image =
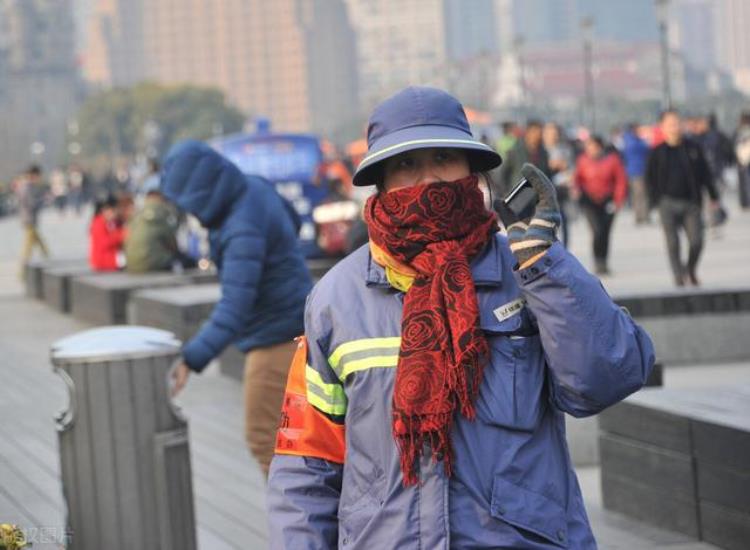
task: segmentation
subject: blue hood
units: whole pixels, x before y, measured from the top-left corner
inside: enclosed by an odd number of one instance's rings
[[[188,140],[179,143],[172,147],[165,161],[162,173],[161,189],[164,195],[181,209],[195,216],[204,226],[209,228],[218,226],[229,211],[232,204],[248,189],[247,180],[237,167],[203,142]]]

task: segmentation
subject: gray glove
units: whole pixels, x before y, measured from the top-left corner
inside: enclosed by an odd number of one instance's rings
[[[494,207],[506,227],[511,250],[521,266],[531,258],[544,251],[556,241],[556,231],[561,222],[561,218],[555,186],[543,172],[529,163],[524,163],[521,172],[531,185],[539,199],[534,211],[534,215],[528,224],[516,218],[501,199],[494,202]]]

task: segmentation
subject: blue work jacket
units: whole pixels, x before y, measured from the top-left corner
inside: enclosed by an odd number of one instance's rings
[[[275,549],[447,549],[514,548],[523,549],[596,548],[566,441],[564,412],[579,418],[597,413],[642,387],[653,367],[654,353],[650,337],[608,296],[599,281],[559,244],[554,244],[542,257],[525,269],[517,270],[505,237],[498,234],[471,264],[481,316],[481,324],[491,349],[491,361],[485,369],[473,421],[456,413],[451,433],[454,456],[454,474],[447,478],[442,464],[426,453],[421,457],[418,486],[404,487],[391,425],[392,394],[399,348],[404,294],[393,289],[365,246],[335,266],[314,288],[306,306],[305,329],[307,344],[307,397],[318,412],[344,425],[345,449],[340,462],[278,451],[270,469],[268,500],[271,546]]]

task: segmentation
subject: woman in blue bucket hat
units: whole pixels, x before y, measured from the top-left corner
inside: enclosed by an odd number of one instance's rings
[[[560,217],[553,184],[531,164],[522,170],[540,198],[532,219],[510,224],[507,237],[499,233],[496,215],[485,208],[478,175],[501,164],[499,155],[473,138],[461,103],[442,90],[411,86],[376,106],[368,127],[368,153],[356,171],[354,185],[378,187],[364,208],[370,242],[337,264],[314,288],[306,304],[305,327],[290,372],[268,487],[271,548],[431,549],[446,548],[596,548],[566,443],[564,412],[579,417],[595,414],[642,387],[653,365],[653,347],[648,335],[609,298],[599,283],[555,238]]]

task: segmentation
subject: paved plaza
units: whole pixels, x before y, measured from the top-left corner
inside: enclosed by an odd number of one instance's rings
[[[59,461],[53,415],[66,406],[66,392],[61,380],[54,375],[49,361],[49,347],[57,339],[89,327],[38,302],[24,297],[17,262],[22,236],[17,218],[0,218],[0,419],[0,522],[17,523],[38,539],[33,548],[59,548],[58,544],[43,542],[41,536],[63,538],[64,507],[60,484]],[[193,376],[179,401],[190,423],[193,478],[200,549],[211,550],[264,548],[266,534],[262,475],[243,444],[241,385],[210,368],[203,376]],[[613,275],[602,281],[611,294],[649,293],[672,289],[663,239],[659,225],[636,227],[628,210],[616,219],[611,250]],[[598,467],[586,467],[578,471],[590,515],[601,549],[640,549],[707,550],[715,547],[674,533],[650,527],[602,509]],[[730,219],[726,226],[707,234],[706,249],[699,274],[705,288],[746,287],[750,281],[750,212],[741,213],[734,208],[736,197],[728,196]],[[54,255],[61,257],[82,257],[86,256],[88,218],[62,217],[49,210],[42,215],[41,229]],[[750,382],[750,364],[724,364],[665,368],[665,385],[672,387],[696,387]],[[589,234],[581,217],[571,226],[573,252],[590,267]]]

